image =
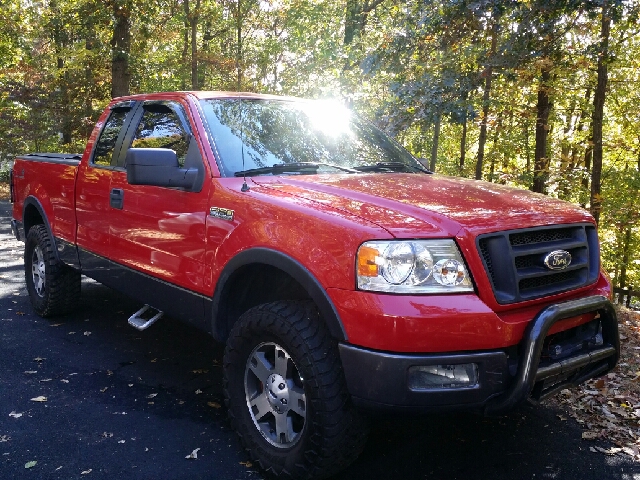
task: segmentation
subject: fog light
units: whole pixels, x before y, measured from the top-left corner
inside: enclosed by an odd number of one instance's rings
[[[411,390],[424,390],[454,388],[467,388],[476,386],[478,383],[478,369],[477,364],[473,363],[467,364],[447,365],[413,366],[409,368],[408,375],[408,385]]]

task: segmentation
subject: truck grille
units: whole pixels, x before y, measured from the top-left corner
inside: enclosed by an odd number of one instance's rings
[[[501,304],[508,304],[538,298],[563,292],[585,286],[595,282],[599,274],[599,247],[596,229],[591,223],[562,226],[540,227],[532,229],[515,230],[482,235],[477,238],[477,246],[491,282],[496,300]],[[545,265],[546,255],[558,250],[568,252],[571,256],[571,262],[566,268],[559,270],[552,270]]]

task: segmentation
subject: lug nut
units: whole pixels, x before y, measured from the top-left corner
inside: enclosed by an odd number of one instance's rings
[[[280,383],[278,387],[279,387],[280,390],[283,390],[285,388],[285,384],[284,383]]]

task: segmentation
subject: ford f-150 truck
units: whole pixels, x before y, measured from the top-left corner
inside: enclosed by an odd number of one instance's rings
[[[374,126],[336,103],[261,95],[217,92],[183,92],[138,95],[113,100],[100,118],[82,155],[32,154],[16,158],[11,175],[12,227],[17,238],[25,241],[25,278],[34,311],[44,317],[66,314],[78,301],[81,273],[138,300],[144,307],[128,320],[136,328],[145,329],[164,313],[192,324],[226,344],[223,367],[225,399],[230,420],[253,459],[265,470],[286,478],[316,478],[331,475],[354,459],[363,447],[369,409],[413,412],[464,409],[495,415],[610,371],[616,364],[620,351],[616,314],[610,302],[611,286],[601,269],[596,224],[588,213],[574,205],[529,192],[489,183],[437,175]]]

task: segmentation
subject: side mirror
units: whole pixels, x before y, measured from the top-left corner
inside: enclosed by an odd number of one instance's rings
[[[170,149],[156,148],[131,148],[127,151],[126,158],[126,162],[127,180],[130,185],[151,185],[163,187],[183,188],[188,190],[192,190],[199,174],[197,168],[180,168],[176,152]]]

